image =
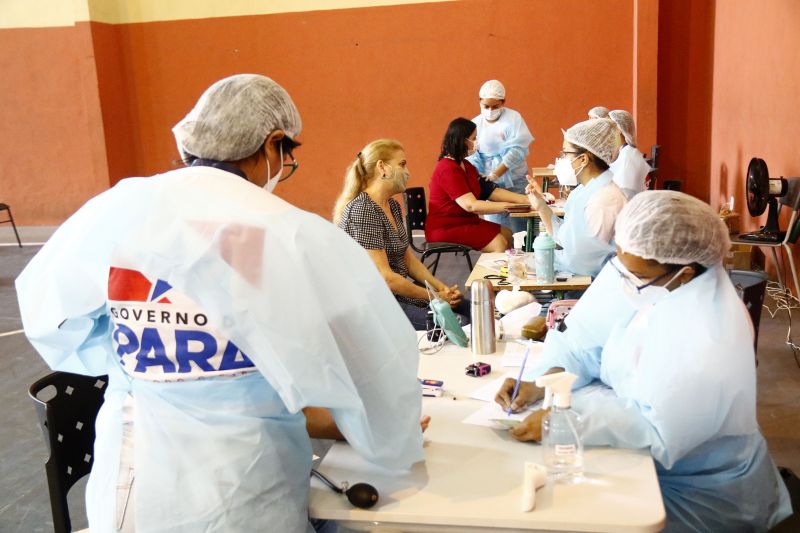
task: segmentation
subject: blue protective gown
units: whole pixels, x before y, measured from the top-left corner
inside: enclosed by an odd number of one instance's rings
[[[135,439],[133,499],[137,531],[262,531],[301,532],[309,530],[307,510],[311,449],[301,409],[307,406],[328,407],[349,443],[370,461],[389,468],[406,468],[422,458],[416,336],[366,252],[345,234],[321,218],[302,211],[234,174],[215,168],[195,166],[148,178],[129,178],[90,201],[62,225],[16,281],[26,336],[53,369],[93,375],[110,374],[109,386],[96,425],[95,460],[87,490],[88,517],[92,532],[115,531],[119,509],[115,502],[124,402],[131,404]],[[144,295],[119,297],[119,284],[109,284],[109,271],[128,273],[130,294],[144,285]],[[203,311],[176,324],[176,310],[188,305]],[[131,321],[137,308],[141,323]]]
[[[563,249],[555,251],[555,267],[557,271],[564,271],[571,272],[577,275],[596,276],[600,270],[605,260],[615,249],[613,241],[605,241],[596,236],[592,236],[587,221],[585,212],[587,204],[593,195],[597,193],[612,182],[612,173],[607,170],[584,185],[579,185],[570,193],[564,206],[564,219],[553,215],[552,219],[554,238]]]
[[[523,194],[527,185],[526,175],[528,171],[526,160],[529,150],[529,146],[534,139],[520,113],[512,109],[504,107],[501,115],[495,122],[490,123],[480,114],[471,120],[477,125],[478,152],[466,159],[476,167],[480,175],[488,175],[503,162],[508,169],[495,184],[501,188]],[[525,218],[512,218],[507,214],[497,214],[493,215],[484,215],[486,219],[511,228],[514,232],[525,230],[526,222]]]
[[[713,267],[644,311],[636,313],[624,297],[621,279],[613,267],[606,266],[566,319],[567,331],[548,333],[541,361],[527,371],[524,379],[531,380],[552,367],[562,367],[578,376],[575,389],[598,379],[608,387],[573,397],[573,408],[584,416],[584,441],[585,445],[649,449],[654,458],[667,513],[667,531],[764,531],[792,513],[788,494],[771,459],[756,420],[756,386],[752,326],[747,312],[722,266]]]

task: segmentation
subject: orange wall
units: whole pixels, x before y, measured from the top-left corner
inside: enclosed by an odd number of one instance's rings
[[[744,202],[744,184],[748,162],[754,155],[766,161],[771,176],[800,177],[800,149],[797,141],[800,136],[800,12],[800,3],[795,0],[736,0],[728,2],[717,2],[716,17],[712,119],[713,131],[710,162],[710,202],[715,206],[734,194],[747,229],[757,228],[766,222],[766,214],[756,221],[748,215]]]
[[[0,140],[0,201],[12,206],[18,224],[57,225],[89,198],[107,188],[108,178],[94,62],[91,53],[91,40],[86,23],[74,27],[39,29],[0,29]]]
[[[397,137],[405,144],[412,172],[411,185],[427,184],[446,125],[453,117],[477,115],[477,89],[484,80],[497,77],[508,86],[507,104],[524,114],[535,137],[528,163],[539,166],[552,161],[561,144],[561,129],[585,118],[585,111],[595,105],[631,109],[638,94],[638,113],[655,121],[655,83],[655,64],[638,62],[634,52],[635,35],[644,35],[637,54],[655,56],[658,0],[546,0],[472,0],[456,2],[179,21],[112,25],[93,22],[55,30],[0,30],[0,36],[18,49],[21,41],[61,33],[73,40],[60,46],[71,54],[93,64],[94,86],[81,89],[77,79],[60,107],[74,108],[58,128],[38,127],[45,140],[38,155],[51,160],[49,143],[65,133],[79,146],[67,152],[70,179],[81,184],[81,199],[86,199],[103,186],[129,175],[148,175],[169,169],[177,156],[170,128],[189,110],[203,89],[218,78],[239,72],[259,72],[273,77],[293,95],[304,121],[303,146],[296,154],[301,165],[297,175],[279,187],[277,193],[303,208],[328,217],[347,165],[365,143],[381,136]],[[19,141],[27,160],[21,165],[0,146],[0,161],[16,166],[9,200],[21,224],[55,223],[81,204],[77,199],[62,202],[57,195],[47,196],[46,209],[35,212],[30,192],[47,180],[22,168],[34,164],[30,142]],[[19,54],[15,64],[20,82],[14,88],[21,108],[31,105],[29,80],[45,71],[53,52],[41,44],[32,65]],[[78,132],[76,115],[87,106],[93,106],[90,132]],[[640,124],[644,148],[655,142],[653,124]],[[102,154],[103,169],[92,168],[86,163],[95,152]],[[19,184],[22,175],[32,175],[29,189]],[[604,20],[604,38],[598,38],[597,21]],[[77,76],[67,64],[61,76]],[[0,45],[0,58],[14,53]],[[635,29],[634,7],[641,14]],[[640,84],[634,84],[634,65]]]
[[[658,188],[663,187],[663,181],[677,179],[682,181],[682,190],[705,201],[709,201],[709,178],[711,139],[711,115],[712,81],[714,69],[714,2],[699,2],[692,0],[670,0],[659,4],[658,47],[658,141],[662,146],[659,165]]]

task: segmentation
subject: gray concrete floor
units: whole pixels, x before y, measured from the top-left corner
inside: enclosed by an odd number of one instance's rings
[[[0,533],[53,531],[44,468],[46,449],[33,406],[27,395],[27,386],[50,371],[21,334],[2,334],[22,329],[13,280],[40,247],[36,246],[2,246],[3,242],[9,242],[8,235],[0,232],[0,342],[0,404],[2,408],[0,438]],[[767,313],[762,314],[759,343],[758,392],[758,418],[775,462],[800,474],[800,370],[785,342],[788,320],[787,314],[784,310],[772,320]],[[450,284],[463,284],[469,272],[464,257],[443,256],[437,275]],[[84,482],[75,486],[69,495],[74,528],[86,527],[83,499]],[[49,230],[20,228],[25,242],[42,242],[49,234]],[[800,321],[794,321],[800,340]]]

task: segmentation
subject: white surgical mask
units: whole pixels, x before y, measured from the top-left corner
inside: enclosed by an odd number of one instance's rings
[[[503,107],[493,109],[485,108],[481,107],[481,113],[484,118],[489,121],[494,121],[499,118],[503,111]]]
[[[632,274],[619,262],[615,262],[614,265],[620,273],[623,279],[623,283],[624,295],[631,305],[638,310],[647,309],[671,293],[666,287],[668,286],[683,273],[686,267],[683,267],[676,271],[668,281],[662,285],[647,285],[642,288],[637,288],[637,284],[632,279],[639,280]],[[625,274],[622,274],[623,270]]]
[[[577,174],[572,165],[572,161],[565,157],[556,159],[555,169],[554,170],[557,178],[560,185],[575,186],[578,184],[577,177],[578,173],[582,172],[583,166]]]
[[[470,156],[474,155],[479,149],[479,144],[477,138],[474,140],[468,140],[466,141],[471,142],[471,147],[468,151],[467,155]]]
[[[267,172],[268,178],[267,182],[262,187],[269,192],[272,193],[278,183],[279,182],[283,172],[283,167],[282,163],[278,174],[273,177],[268,177],[271,176],[271,169],[269,159],[265,153],[265,157],[267,157],[267,166],[268,164]],[[280,160],[283,164],[283,148],[281,143],[280,150]]]

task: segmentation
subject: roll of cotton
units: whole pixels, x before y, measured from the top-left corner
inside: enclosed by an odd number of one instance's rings
[[[519,287],[514,287],[512,291],[506,290],[502,290],[497,293],[495,297],[495,306],[498,311],[505,315],[518,308],[535,301],[535,299],[532,294],[519,290]]]

